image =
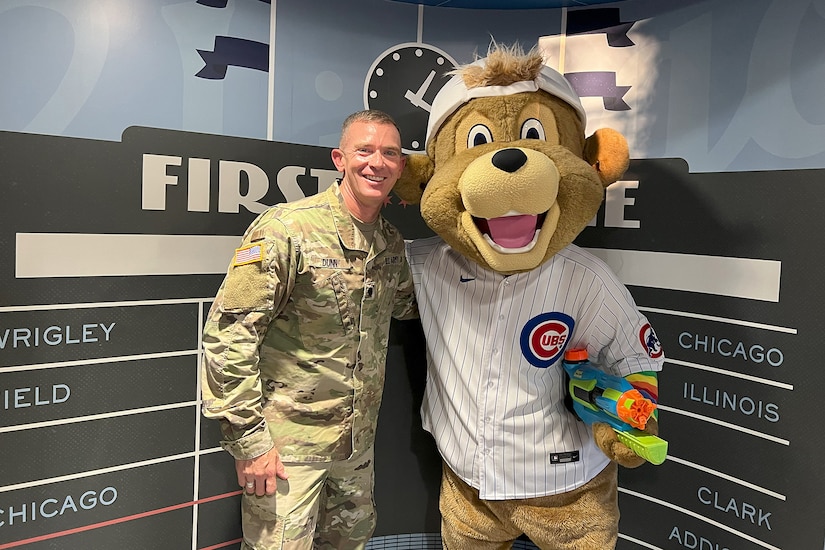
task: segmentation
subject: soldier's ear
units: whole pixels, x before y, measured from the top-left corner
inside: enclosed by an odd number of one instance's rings
[[[337,148],[331,150],[331,157],[334,165],[339,172],[344,172],[345,163],[344,154],[342,150]]]

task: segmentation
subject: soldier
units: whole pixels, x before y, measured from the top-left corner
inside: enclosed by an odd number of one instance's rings
[[[404,319],[417,317],[412,281],[400,232],[380,215],[380,208],[405,167],[399,130],[388,114],[372,110],[351,114],[343,124],[340,146],[332,151],[332,161],[344,177],[322,193],[292,203],[276,205],[259,216],[246,231],[211,308],[204,330],[203,412],[206,417],[220,419],[223,437],[220,445],[235,458],[238,484],[245,489],[242,502],[243,549],[257,550],[326,548],[337,549],[363,548],[376,526],[373,504],[373,447],[383,387],[390,316]]]

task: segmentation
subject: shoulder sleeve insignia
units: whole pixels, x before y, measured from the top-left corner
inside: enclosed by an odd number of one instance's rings
[[[262,260],[262,244],[258,243],[254,243],[243,247],[236,249],[233,261],[233,266],[239,266],[258,262]]]

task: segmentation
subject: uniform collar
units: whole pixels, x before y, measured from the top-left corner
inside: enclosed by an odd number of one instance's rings
[[[379,214],[371,252],[368,243],[363,238],[361,232],[357,230],[352,216],[347,208],[339,187],[341,180],[339,179],[325,191],[332,212],[335,225],[341,242],[348,249],[371,253],[369,257],[372,257],[385,249],[387,244],[384,236],[385,228],[383,216]]]

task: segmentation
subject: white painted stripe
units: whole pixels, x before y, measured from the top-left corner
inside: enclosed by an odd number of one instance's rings
[[[65,475],[4,486],[0,486],[0,493],[12,491],[27,488],[54,484],[59,482],[85,478],[113,472],[121,471],[139,468],[150,465],[158,464],[210,454],[223,451],[222,447],[213,447],[213,448],[202,450],[198,453],[190,452],[151,459],[99,469]]]
[[[665,363],[697,369],[735,378],[747,380],[777,388],[788,390],[794,390],[794,385],[769,379],[762,378],[715,367],[681,360],[666,358]]]
[[[16,238],[16,278],[123,276],[208,274],[220,274],[225,273],[236,248],[242,242],[239,236],[173,235],[37,233],[17,233]]]
[[[23,278],[163,275],[223,274],[240,241],[238,236],[99,234],[46,233],[18,233],[16,237],[16,278]],[[779,302],[780,261],[641,251],[598,249],[592,247],[589,251],[606,262],[624,284]]]
[[[268,52],[269,56],[268,62],[267,95],[267,140],[274,141],[274,128],[275,124],[274,117],[275,74],[275,48],[277,0],[270,0],[270,7],[269,36]]]
[[[40,311],[69,310],[115,307],[130,307],[185,304],[196,304],[210,302],[214,300],[213,296],[208,298],[179,298],[171,299],[141,300],[110,302],[87,302],[79,303],[49,304],[4,306],[0,307],[0,313],[7,312]]]
[[[738,319],[728,318],[690,312],[638,306],[640,311],[688,318],[692,318],[724,323],[739,326],[743,326],[760,329],[789,334],[797,334],[798,330],[795,328],[760,323]]]
[[[658,403],[657,408],[662,411],[670,412],[699,420],[721,426],[734,430],[749,434],[766,440],[781,444],[786,446],[790,445],[790,441],[785,439],[730,423],[695,413],[670,407]]]
[[[205,449],[201,449],[199,452],[200,455],[210,454],[220,452],[224,449],[218,446],[217,446],[211,448]]]
[[[779,500],[786,501],[786,496],[782,494],[743,480],[693,462],[678,458],[668,454],[666,461],[677,463],[732,482],[751,489],[771,496]]]
[[[22,365],[6,367],[0,367],[0,374],[11,372],[19,372],[39,370],[95,364],[104,364],[140,360],[171,357],[177,357],[190,355],[199,356],[199,349],[166,352],[159,352],[126,356],[117,356],[98,358],[83,359],[59,362]]]
[[[627,540],[650,550],[663,550],[662,548],[651,544],[631,536],[620,533],[617,536],[621,539]]]
[[[192,401],[178,403],[117,411],[77,417],[68,417],[54,420],[0,427],[0,434],[31,429],[64,425],[97,420],[128,416],[150,412],[170,410],[188,407],[199,406],[200,401]]]
[[[200,452],[202,415],[201,411],[202,399],[201,401],[202,392],[201,377],[197,375],[196,380],[195,398],[199,405],[195,412],[194,448],[195,452],[193,484],[193,500],[196,504],[193,507],[192,536],[192,550],[197,550],[198,546],[198,519],[199,505],[198,505],[201,474]],[[198,309],[198,333],[203,334],[203,319],[204,317],[203,304],[199,304]],[[202,351],[199,345],[198,361],[198,365],[202,365]]]
[[[423,26],[424,8],[424,4],[419,4],[418,9],[417,24],[416,39],[418,43],[423,43]]]
[[[12,491],[27,488],[54,484],[59,482],[85,478],[108,473],[139,468],[144,466],[164,463],[193,457],[195,452],[188,452],[179,454],[110,467],[71,474],[10,485],[4,486],[0,486],[0,493]]]
[[[618,491],[666,507],[697,519],[756,544],[770,550],[783,550],[780,548],[772,545],[733,528],[720,522],[710,519],[702,515],[688,509],[660,499],[634,491],[625,488],[619,487]]]
[[[625,285],[630,285],[735,297],[774,302],[779,302],[781,261],[770,260],[642,251],[590,248],[586,249],[607,263]]]

